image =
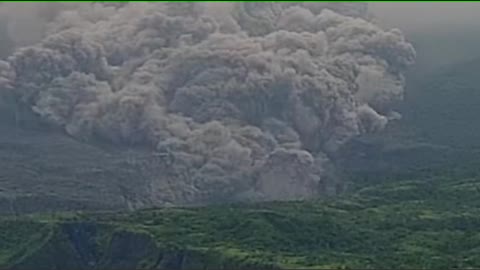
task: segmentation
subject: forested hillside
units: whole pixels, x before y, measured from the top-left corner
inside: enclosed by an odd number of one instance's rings
[[[230,205],[195,208],[173,208],[139,211],[131,213],[115,213],[111,212],[58,214],[1,219],[0,267],[11,267],[15,269],[134,269],[226,269],[259,266],[283,268],[301,268],[330,269],[334,268],[363,269],[367,268],[400,269],[479,268],[480,264],[478,249],[480,238],[478,231],[480,224],[480,186],[477,175],[468,178],[458,179],[439,177],[378,185],[362,189],[348,197],[330,201],[269,203],[248,205]]]

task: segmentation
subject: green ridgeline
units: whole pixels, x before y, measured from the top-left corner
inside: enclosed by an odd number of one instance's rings
[[[480,268],[480,184],[477,179],[467,178],[460,180],[433,178],[426,180],[384,184],[365,188],[347,197],[330,201],[304,202],[279,202],[256,204],[213,206],[202,208],[172,208],[145,210],[128,213],[106,212],[26,216],[3,218],[0,223],[0,268],[27,269],[234,269],[254,267],[332,269],[386,268],[405,269]]]

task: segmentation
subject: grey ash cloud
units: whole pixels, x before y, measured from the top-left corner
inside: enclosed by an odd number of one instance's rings
[[[118,144],[143,145],[173,157],[171,166],[186,172],[180,180],[188,184],[189,188],[208,197],[212,189],[221,194],[266,200],[308,198],[317,196],[336,180],[332,176],[332,157],[340,146],[353,137],[365,133],[381,130],[392,118],[391,104],[402,98],[405,69],[415,61],[415,51],[398,29],[385,30],[369,21],[365,4],[356,3],[238,3],[234,4],[194,3],[132,3],[120,5],[89,3],[60,6],[39,24],[38,36],[26,41],[10,26],[9,33],[18,47],[0,66],[0,85],[5,96],[13,96],[18,105],[28,108],[45,122],[62,129],[72,136],[85,141],[101,139]]]

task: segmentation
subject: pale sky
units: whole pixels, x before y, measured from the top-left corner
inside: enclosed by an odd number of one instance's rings
[[[455,2],[369,2],[369,8],[379,20],[389,26],[394,26],[406,31],[419,30],[433,26],[441,26],[446,25],[451,26],[474,25],[480,25],[480,2]]]

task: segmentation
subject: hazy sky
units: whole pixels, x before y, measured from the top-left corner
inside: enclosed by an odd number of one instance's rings
[[[480,24],[480,2],[395,2],[369,2],[370,9],[380,21],[390,26],[394,26],[406,31],[419,30],[433,26],[441,26],[445,25],[452,26],[456,26]]]

